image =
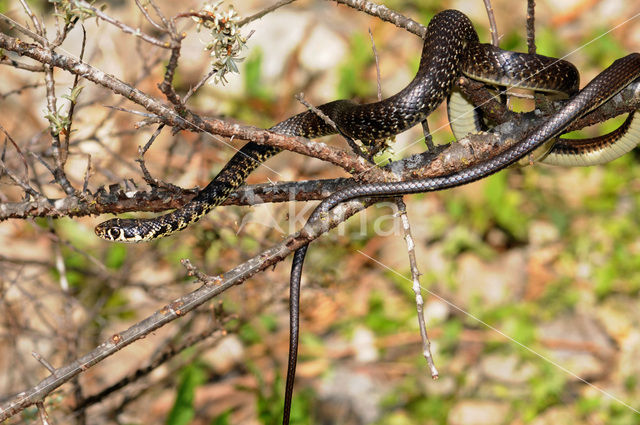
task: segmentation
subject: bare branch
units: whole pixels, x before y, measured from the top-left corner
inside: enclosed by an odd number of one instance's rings
[[[21,392],[0,406],[0,421],[5,420],[41,400],[57,388],[82,372],[127,346],[172,321],[184,315],[232,287],[240,284],[255,274],[266,269],[285,258],[296,249],[309,242],[364,208],[367,204],[360,201],[353,201],[344,204],[333,210],[327,221],[319,221],[315,226],[306,226],[303,234],[296,234],[287,238],[282,242],[252,258],[224,274],[221,282],[217,285],[207,284],[192,292],[176,299],[158,310],[152,315],[121,332],[115,334],[91,351],[69,364],[59,368],[51,375],[33,387]]]
[[[74,407],[75,412],[82,411],[91,406],[102,401],[111,394],[146,376],[188,348],[213,337],[219,339],[227,334],[227,330],[223,328],[232,317],[217,317],[217,326],[211,326],[204,331],[186,338],[181,343],[166,346],[159,355],[146,365],[129,374],[115,383],[92,395],[85,397],[82,402]]]
[[[140,165],[144,178],[147,183],[153,187],[161,185],[161,184],[158,180],[153,178],[149,172],[147,168],[145,163],[144,156],[147,151],[151,146],[155,140],[160,134],[163,128],[164,128],[164,124],[161,124],[154,132],[144,147],[138,147],[138,157],[136,160]]]
[[[99,18],[117,27],[125,33],[130,34],[158,47],[166,49],[172,47],[170,42],[160,40],[142,32],[139,28],[135,29],[109,16],[85,1],[81,0],[73,0],[77,5],[83,8],[90,10]]]
[[[37,32],[41,37],[45,36],[43,29],[39,20],[35,15],[28,4],[25,0],[19,0],[26,13],[29,17],[34,25]],[[47,41],[45,37],[43,40],[44,41],[43,46],[46,46],[48,43],[48,39]]]
[[[33,32],[27,28],[21,25],[9,17],[5,15],[0,13],[0,22],[2,22],[9,26],[12,29],[14,29],[26,35],[36,41],[42,45],[45,45],[46,39],[37,34]]]
[[[37,88],[42,86],[42,84],[40,83],[36,83],[32,84],[27,84],[15,89],[2,94],[0,94],[0,99],[5,99],[10,96],[15,94],[19,94],[23,91],[25,90]]]
[[[68,124],[65,131],[63,132],[64,140],[64,146],[63,151],[64,155],[62,159],[62,165],[63,167],[67,159],[70,138],[72,130],[73,118],[79,92],[78,86],[79,84],[80,76],[76,74],[74,80],[70,93],[69,100],[69,109],[67,114],[68,118]],[[82,32],[82,41],[79,59],[81,61],[83,60],[86,46],[86,31],[83,25],[81,26]]]
[[[238,26],[243,26],[253,21],[261,18],[267,14],[283,6],[287,5],[291,3],[296,0],[280,0],[271,6],[266,8],[259,12],[255,13],[255,14],[243,19],[238,22]]]
[[[422,38],[424,38],[426,34],[426,27],[411,19],[382,5],[365,0],[331,0],[339,4],[343,4],[368,14],[379,18],[384,21],[389,22],[414,34]]]
[[[36,404],[40,420],[42,424],[43,425],[51,425],[51,423],[47,412],[42,401],[38,401]]]
[[[41,65],[35,65],[27,64],[20,62],[14,60],[7,57],[0,57],[0,65],[4,65],[13,67],[17,69],[20,69],[33,72],[43,72],[45,68]]]
[[[475,162],[492,157],[504,149],[510,141],[517,140],[542,123],[548,115],[561,106],[563,102],[556,102],[553,109],[539,116],[534,113],[509,115],[509,120],[499,119],[504,124],[493,129],[490,133],[470,136],[469,140],[454,144],[447,148],[441,148],[439,152],[415,155],[393,163],[383,169],[373,168],[359,177],[370,182],[394,179],[411,179],[441,175],[458,170]],[[196,189],[137,191],[133,192],[113,184],[108,191],[103,189],[83,197],[75,196],[50,201],[40,198],[35,201],[0,204],[0,221],[11,218],[75,216],[134,211],[161,211],[182,206],[196,194]],[[293,200],[301,201],[322,199],[332,192],[353,183],[353,179],[335,179],[303,182],[281,182],[273,184],[248,185],[240,188],[225,201],[222,205],[252,205],[265,202],[285,202]],[[640,108],[640,82],[634,82],[599,108],[579,120],[568,129],[581,128]]]
[[[379,62],[379,57],[377,53],[375,42],[370,27],[368,30],[372,47],[372,51],[375,59],[376,68],[377,84],[377,97],[378,101],[382,100],[381,77]]]
[[[154,2],[150,2],[156,11],[163,22],[164,26],[157,23],[155,21],[150,15],[148,11],[146,6],[142,4],[140,0],[134,0],[138,8],[145,17],[149,23],[159,31],[163,32],[167,31],[168,22],[164,16],[160,13],[157,7]]]
[[[305,155],[325,160],[350,172],[368,172],[370,169],[364,160],[346,152],[320,143],[315,143],[301,138],[272,133],[266,130],[235,124],[212,118],[204,119],[191,112],[184,118],[152,97],[114,77],[73,58],[43,49],[35,45],[24,43],[12,37],[0,33],[0,47],[32,58],[49,65],[61,68],[107,88],[142,106],[148,111],[156,114],[163,123],[178,128],[230,137],[234,136],[241,139],[253,141],[260,144],[266,144]]]
[[[536,48],[535,39],[535,0],[527,0],[527,39],[528,53],[535,54],[537,50]]]
[[[189,89],[187,93],[184,95],[183,99],[183,103],[186,103],[188,99],[206,83],[217,71],[216,69],[212,69],[200,79],[199,82]]]
[[[415,296],[416,307],[417,315],[423,347],[423,353],[431,372],[432,379],[438,379],[439,374],[434,362],[430,347],[431,345],[427,332],[424,317],[424,303],[421,291],[420,278],[421,274],[419,271],[417,264],[414,238],[411,231],[410,223],[405,204],[401,196],[395,199],[402,223],[403,231],[407,248],[413,285],[412,286]]]
[[[52,374],[56,373],[55,372],[55,368],[43,357],[39,354],[34,351],[33,353],[32,351],[32,356],[41,364]]]
[[[488,18],[490,25],[490,34],[491,32],[492,45],[499,46],[499,35],[495,18],[495,16],[492,5],[490,0],[484,0],[485,8],[487,12]]]
[[[34,189],[29,185],[27,181],[22,179],[11,171],[5,164],[4,161],[0,160],[0,171],[5,172],[13,182],[20,187],[27,193],[37,199],[42,199],[41,195]],[[3,209],[4,204],[0,204],[0,210]]]

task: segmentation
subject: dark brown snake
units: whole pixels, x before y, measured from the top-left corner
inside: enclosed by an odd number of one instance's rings
[[[447,97],[455,80],[462,72],[472,78],[499,84],[516,81],[521,82],[521,87],[572,94],[578,89],[579,73],[571,63],[548,57],[506,51],[479,43],[477,34],[470,21],[463,13],[453,10],[446,10],[435,16],[428,26],[419,68],[415,77],[402,91],[384,100],[368,104],[358,104],[350,100],[338,100],[317,107],[333,121],[344,135],[367,144],[396,135],[426,120],[427,116]],[[234,155],[217,176],[192,200],[181,208],[164,215],[147,219],[112,219],[96,226],[96,235],[108,240],[123,242],[140,242],[160,238],[181,230],[198,220],[225,200],[229,194],[243,184],[247,176],[263,162],[278,153],[280,149],[250,142]],[[314,138],[337,132],[313,111],[306,111],[277,124],[269,130],[281,134]]]
[[[578,86],[578,72],[570,63],[543,56],[509,52],[479,43],[477,34],[468,18],[457,10],[446,10],[434,16],[428,26],[419,68],[415,78],[399,93],[379,102],[361,105],[347,100],[334,101],[319,107],[337,126],[343,135],[368,143],[397,134],[421,122],[448,96],[455,81],[462,73],[472,78],[503,85],[506,80],[524,82],[518,86],[574,94]],[[509,166],[557,136],[576,119],[599,106],[640,76],[640,54],[634,53],[616,61],[574,96],[555,114],[529,136],[493,158],[449,175],[418,180],[355,185],[330,195],[313,211],[308,223],[312,223],[325,216],[339,203],[359,197],[387,197],[441,190],[476,181]],[[185,206],[170,213],[150,219],[112,219],[96,226],[96,235],[108,240],[126,242],[138,242],[162,237],[183,229],[203,216],[241,185],[249,174],[268,158],[278,153],[281,149],[250,143],[245,145],[225,166],[212,182]],[[308,244],[296,251],[292,265],[290,306],[291,316],[291,331],[283,423],[288,425],[297,357],[299,321],[299,296],[301,272]],[[310,110],[281,122],[270,129],[276,133],[313,138],[335,133],[334,129]]]

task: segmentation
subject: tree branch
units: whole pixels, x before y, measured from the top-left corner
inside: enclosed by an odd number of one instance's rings
[[[34,59],[44,64],[63,69],[75,75],[79,75],[87,80],[107,88],[118,94],[143,107],[148,111],[156,115],[160,122],[175,128],[220,135],[226,137],[233,137],[258,143],[270,145],[327,161],[348,171],[357,173],[371,170],[363,159],[343,150],[330,147],[326,144],[312,142],[304,138],[280,135],[263,129],[231,123],[212,118],[205,119],[189,111],[184,119],[176,112],[154,98],[111,75],[68,56],[56,53],[32,44],[26,43],[5,34],[0,33],[0,48]]]
[[[508,114],[512,119],[484,134],[472,135],[468,139],[440,149],[436,154],[429,152],[412,156],[393,163],[382,169],[368,167],[358,179],[370,182],[394,180],[403,180],[442,175],[459,170],[474,163],[494,156],[515,140],[520,140],[564,103],[555,101],[554,108],[541,115],[537,112],[522,114]],[[49,200],[42,198],[30,201],[0,204],[0,221],[12,218],[78,216],[136,211],[148,211],[157,212],[182,206],[197,194],[197,189],[172,190],[168,188],[137,191],[118,185],[112,185],[107,188],[101,188],[95,192]],[[262,203],[319,200],[331,193],[356,182],[353,178],[270,183],[242,186],[221,205],[254,205]],[[636,81],[623,90],[598,109],[588,114],[569,127],[569,131],[597,123],[624,113],[632,112],[640,107],[640,81]]]
[[[219,284],[204,285],[198,289],[174,300],[158,310],[150,316],[121,332],[115,334],[91,351],[71,363],[57,369],[49,376],[33,387],[19,393],[0,406],[0,422],[41,400],[57,388],[87,369],[134,342],[191,311],[230,288],[243,282],[255,274],[266,269],[287,257],[290,253],[334,227],[368,205],[358,200],[344,204],[334,210],[327,221],[319,221],[316,225],[307,227],[303,235],[298,233],[287,238],[282,242],[265,251],[234,268],[220,277]]]
[[[33,44],[26,43],[5,34],[0,34],[0,48],[34,59],[52,69],[57,67],[108,89],[141,106],[163,124],[182,129],[244,139],[281,148],[324,160],[340,167],[364,181],[375,182],[432,177],[457,171],[502,152],[511,143],[525,137],[562,103],[555,103],[550,110],[542,113],[496,115],[496,122],[503,122],[489,133],[472,136],[447,148],[414,156],[392,163],[384,169],[373,168],[365,161],[348,152],[304,139],[275,134],[268,131],[212,118],[204,118],[185,108],[178,111],[132,86],[81,61]],[[334,209],[327,221],[320,220],[227,272],[218,279],[200,275],[200,279],[207,283],[198,289],[174,300],[150,316],[127,329],[114,335],[87,354],[60,368],[52,368],[51,375],[35,386],[16,395],[0,407],[0,421],[5,420],[28,406],[39,403],[54,390],[95,364],[148,334],[194,309],[230,288],[286,258],[291,252],[321,235],[374,202],[370,200],[347,202]],[[74,216],[131,211],[158,211],[181,206],[195,195],[196,190],[153,189],[147,192],[130,190],[119,185],[112,185],[92,193],[86,190],[81,194],[70,193],[64,198],[52,200],[43,198],[33,201],[0,204],[0,220],[11,218]],[[249,205],[265,202],[320,199],[355,182],[354,178],[255,185],[245,186],[232,195],[224,204]],[[636,82],[596,111],[580,120],[575,126],[588,125],[640,107],[640,83]],[[421,36],[425,35],[425,27],[383,6],[362,0],[333,0],[393,23]],[[175,96],[173,108],[179,106],[179,98]],[[176,93],[167,89],[169,100]],[[173,80],[169,74],[167,85]]]

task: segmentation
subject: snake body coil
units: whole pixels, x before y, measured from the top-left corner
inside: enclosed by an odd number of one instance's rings
[[[460,171],[445,176],[408,181],[356,185],[336,192],[324,199],[309,217],[307,224],[315,222],[328,214],[331,209],[341,203],[352,199],[366,197],[388,197],[416,193],[421,193],[441,190],[466,184],[488,176],[514,163],[541,146],[547,141],[557,136],[573,121],[602,104],[640,76],[640,54],[634,53],[616,61],[587,85],[560,110],[523,141],[516,144],[495,157]],[[285,399],[285,419],[282,423],[287,425],[297,357],[297,341],[299,329],[299,300],[301,276],[308,243],[295,251],[292,265],[290,287],[291,339]]]
[[[397,134],[425,120],[450,92],[456,78],[463,74],[487,83],[574,94],[578,86],[578,71],[567,62],[536,55],[516,54],[481,44],[469,19],[462,12],[447,10],[435,15],[428,26],[419,68],[415,78],[399,93],[379,102],[361,105],[347,100],[334,101],[319,107],[346,136],[368,143]],[[633,54],[617,61],[566,103],[564,107],[524,140],[491,159],[446,176],[410,181],[356,185],[335,193],[325,199],[311,215],[309,222],[315,222],[341,202],[360,197],[385,197],[446,189],[478,180],[510,165],[560,134],[571,122],[600,105],[640,75],[640,54]],[[108,240],[126,242],[138,242],[162,237],[183,229],[203,216],[227,198],[259,164],[281,150],[249,142],[229,161],[215,179],[184,207],[167,214],[151,219],[113,219],[96,226],[96,235]],[[290,341],[283,424],[288,424],[297,358],[300,278],[308,244],[296,251],[292,265],[290,306],[291,316]],[[270,128],[275,133],[312,138],[331,134],[335,131],[313,112],[307,111],[292,117]],[[574,145],[563,149],[571,155],[591,147]]]
[[[472,78],[497,84],[512,84],[518,80],[520,86],[538,90],[556,91],[571,94],[577,90],[579,75],[575,67],[570,63],[547,57],[506,51],[478,42],[478,36],[469,19],[459,11],[447,10],[436,15],[429,24],[423,47],[419,68],[414,79],[400,92],[384,100],[368,104],[358,104],[348,100],[339,100],[322,105],[318,108],[333,120],[342,133],[354,139],[369,143],[395,135],[423,121],[447,97],[456,78],[462,73]],[[280,149],[249,142],[235,154],[216,177],[193,199],[181,208],[157,217],[146,219],[112,219],[98,225],[95,230],[98,236],[107,240],[123,242],[142,242],[164,237],[181,230],[198,220],[224,201],[236,188],[242,185],[247,176],[263,162],[280,151]],[[269,129],[280,134],[313,138],[335,133],[334,129],[311,111],[306,111],[281,122]]]

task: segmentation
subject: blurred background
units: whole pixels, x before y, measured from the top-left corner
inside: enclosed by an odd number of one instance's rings
[[[440,378],[433,382],[422,354],[405,242],[394,206],[386,202],[370,208],[314,243],[305,266],[301,304],[302,332],[292,422],[298,424],[620,424],[640,424],[640,305],[640,152],[636,151],[602,167],[563,169],[540,165],[504,171],[477,183],[440,193],[405,197],[415,239],[425,303],[425,317]],[[178,297],[199,287],[179,263],[184,257],[209,274],[220,274],[267,248],[301,227],[312,204],[285,203],[245,207],[220,207],[183,233],[147,244],[123,245],[106,243],[94,236],[93,227],[108,216],[0,221],[0,401],[38,382],[49,374],[30,354],[35,351],[59,368]],[[96,365],[45,399],[47,410],[57,423],[124,424],[268,424],[280,422],[288,339],[288,283],[289,259]],[[412,79],[418,64],[422,41],[412,34],[345,6],[326,1],[299,0],[241,29],[249,37],[240,70],[223,85],[206,84],[187,105],[202,114],[266,128],[304,109],[293,97],[300,92],[315,106],[339,98],[376,100],[376,69],[368,29],[372,33],[379,56],[383,96],[397,92]],[[538,0],[536,10],[537,52],[567,59],[579,68],[583,85],[617,58],[640,49],[640,4],[623,0],[576,0],[560,2]],[[139,117],[104,106],[138,108],[92,83],[82,82],[66,170],[74,186],[82,187],[89,154],[92,162],[89,190],[114,184],[148,190],[135,158],[156,127],[135,128]],[[152,176],[186,188],[206,185],[242,143],[184,131],[173,136],[166,128],[144,157]],[[168,52],[152,47],[106,23],[88,19],[85,61],[158,98]],[[1,66],[0,123],[23,150],[45,156],[51,147],[42,74]],[[342,177],[342,169],[285,151],[250,176],[249,183]],[[491,41],[483,1],[393,0],[383,4],[425,25],[442,8],[458,8],[470,17],[484,42]],[[178,22],[187,34],[176,77],[176,90],[182,95],[209,71],[206,32],[197,33],[189,19]],[[501,48],[526,51],[526,1],[493,0]],[[110,1],[105,12],[132,27],[155,33],[133,2]],[[389,156],[395,160],[426,149],[419,126],[397,137]],[[50,199],[65,197],[41,163],[31,161],[28,173]],[[453,141],[443,106],[428,118],[436,143]],[[155,1],[167,17],[203,7],[199,1]],[[0,177],[0,205],[21,201],[24,194],[5,175]],[[238,14],[248,16],[275,2],[258,0],[234,1]],[[3,0],[0,11],[23,23],[28,21],[18,1]],[[81,28],[74,29],[60,50],[77,56],[82,44]],[[55,72],[57,95],[68,94],[74,78],[59,70]],[[2,156],[8,167],[24,173],[24,166],[12,147],[5,147]],[[44,16],[51,35],[53,9],[45,2],[30,2],[38,16]],[[37,422],[35,408],[9,419],[9,424]],[[611,131],[623,118],[580,132],[583,136]],[[335,136],[322,141],[345,148],[344,141]],[[99,393],[117,382],[125,388]]]

